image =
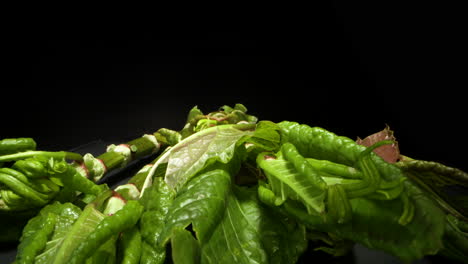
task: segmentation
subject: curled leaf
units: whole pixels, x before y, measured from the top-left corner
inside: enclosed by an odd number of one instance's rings
[[[388,125],[381,131],[370,135],[363,139],[358,138],[356,141],[357,144],[362,145],[367,147],[371,146],[376,143],[385,140],[390,140],[394,142],[393,144],[389,144],[385,145],[379,147],[374,150],[375,153],[386,161],[390,163],[394,163],[400,160],[400,154],[399,147],[393,132]]]

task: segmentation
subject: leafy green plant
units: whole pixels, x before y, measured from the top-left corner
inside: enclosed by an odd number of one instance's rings
[[[429,178],[441,178],[455,186],[462,186],[467,173],[452,169],[433,169],[428,165],[414,165],[417,163],[389,162],[381,158],[375,150],[382,146],[395,143],[393,139],[374,142],[371,146],[363,146],[346,137],[336,135],[323,129],[288,121],[277,123],[269,121],[258,121],[256,117],[247,114],[244,105],[226,106],[217,111],[205,115],[196,107],[190,111],[185,126],[178,131],[165,128],[157,131],[155,136],[162,151],[151,163],[143,167],[127,183],[112,190],[103,189],[91,196],[80,206],[58,201],[44,207],[26,226],[18,248],[17,263],[296,263],[309,246],[320,242],[316,248],[335,256],[347,254],[355,243],[393,255],[405,262],[411,262],[429,255],[441,254],[454,260],[465,262],[468,242],[466,216],[460,206],[444,207],[457,203],[429,188]]]

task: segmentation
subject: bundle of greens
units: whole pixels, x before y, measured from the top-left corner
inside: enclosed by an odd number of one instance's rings
[[[0,243],[17,242],[21,234],[21,230],[29,219],[38,213],[41,208],[55,201],[64,202],[74,202],[81,196],[86,195],[93,197],[108,189],[107,185],[97,185],[105,174],[115,169],[125,167],[131,160],[138,159],[158,151],[160,147],[154,135],[145,135],[121,145],[110,145],[105,153],[95,158],[90,152],[83,156],[77,153],[63,151],[53,152],[36,150],[37,145],[33,138],[0,139]]]
[[[15,263],[295,263],[311,244],[318,245],[316,249],[338,256],[347,254],[355,243],[391,254],[407,263],[430,255],[441,254],[457,261],[466,262],[468,247],[466,212],[460,204],[465,195],[453,200],[441,194],[441,184],[432,184],[438,179],[446,186],[466,187],[468,176],[462,171],[431,162],[417,161],[409,158],[387,161],[377,154],[382,147],[396,145],[393,138],[381,140],[366,147],[346,137],[338,136],[321,128],[285,121],[278,123],[256,120],[242,104],[232,107],[224,106],[218,111],[205,115],[196,107],[191,110],[184,128],[179,131],[164,128],[157,131],[155,136],[162,151],[153,162],[144,166],[127,183],[112,190],[101,190],[99,194],[82,199],[81,203],[55,202],[44,208],[24,227]]]

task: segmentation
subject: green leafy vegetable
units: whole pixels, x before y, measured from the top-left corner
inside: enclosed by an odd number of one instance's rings
[[[31,138],[6,138],[8,139],[4,139],[0,140],[0,155],[4,155],[13,154],[19,152],[27,151],[36,149],[36,142]]]
[[[291,161],[282,158],[277,156],[273,158],[267,155],[259,155],[257,163],[265,173],[268,179],[270,187],[274,194],[280,198],[282,203],[288,199],[302,201],[306,207],[309,213],[322,214],[325,209],[324,201],[326,193],[326,184],[320,176],[312,169],[310,164],[307,161],[296,156],[291,157],[301,164],[295,164]],[[296,165],[303,170],[297,170]],[[285,147],[288,151],[292,151],[287,147]],[[283,151],[278,154],[282,155]],[[308,172],[304,172],[304,170],[308,170]],[[293,148],[290,144],[289,146]]]
[[[100,211],[105,210],[106,202],[113,192],[108,191],[101,194],[91,203],[82,210],[73,204],[56,202],[43,208],[38,215],[30,220],[24,229],[18,249],[16,263],[83,263],[87,260],[91,263],[114,263],[116,256],[115,245],[121,231],[132,229],[140,217],[143,207],[138,201],[129,201],[119,210],[109,217]]]
[[[443,248],[442,239],[445,223],[444,214],[431,201],[416,190],[410,187],[412,194],[416,196],[411,201],[415,206],[415,211],[411,222],[405,225],[401,225],[398,220],[403,209],[402,203],[397,200],[385,201],[374,200],[363,198],[355,198],[350,201],[352,212],[352,220],[343,224],[338,224],[334,221],[327,221],[322,218],[310,215],[298,204],[291,202],[285,203],[284,210],[290,215],[294,215],[302,222],[306,224],[310,229],[319,231],[332,233],[339,237],[363,244],[367,247],[385,251],[400,258],[406,262],[410,262],[421,258],[426,255],[430,255],[438,253]]]
[[[208,241],[214,228],[223,217],[224,213],[227,196],[230,190],[231,182],[231,176],[223,170],[212,170],[195,177],[186,184],[178,193],[171,206],[165,219],[165,223],[164,228],[161,234],[160,240],[162,244],[167,243],[172,234],[176,231],[186,229],[191,223],[191,228],[196,234],[198,240],[202,243]]]
[[[121,264],[138,264],[140,261],[142,248],[142,240],[140,231],[138,226],[134,226],[134,227],[126,231],[121,234],[121,238],[119,244],[119,248],[118,252],[120,253],[121,259]]]
[[[202,254],[201,263],[275,263],[296,262],[298,258],[306,248],[307,242],[304,228],[294,223],[288,223],[288,220],[284,217],[276,215],[260,203],[256,198],[256,191],[253,189],[249,189],[234,187],[228,198],[224,216],[214,231],[208,243],[202,245]]]
[[[0,139],[0,212],[3,223],[15,223],[14,228],[9,225],[1,225],[0,242],[6,242],[18,241],[20,234],[19,229],[23,228],[28,220],[33,216],[44,206],[55,201],[63,202],[86,203],[109,188],[105,185],[97,185],[96,182],[100,181],[107,172],[126,165],[129,161],[149,155],[158,151],[160,146],[155,136],[147,134],[123,144],[110,146],[106,152],[96,157],[89,153],[82,156],[76,153],[64,151],[53,152],[40,150],[36,150],[36,142],[31,138]],[[87,199],[80,199],[78,195],[85,195]]]
[[[446,166],[441,163],[407,159],[397,163],[411,180],[426,191],[432,197],[449,213],[465,221],[468,221],[468,207],[466,201],[468,199],[468,195],[464,192],[459,191],[457,192],[451,191],[450,187],[453,186],[462,188],[464,187],[468,187],[468,174],[458,169]]]
[[[288,121],[278,123],[260,120],[249,114],[243,105],[225,106],[206,115],[197,107],[191,108],[184,127],[180,130],[161,128],[153,135],[146,135],[124,144],[110,146],[105,153],[95,157],[91,153],[83,156],[68,152],[37,151],[32,139],[0,139],[0,223],[12,224],[14,220],[13,211],[24,220],[36,214],[23,229],[15,263],[124,263],[128,264],[145,263],[205,264],[210,263],[296,263],[308,247],[336,256],[346,255],[356,243],[391,254],[408,263],[436,254],[466,263],[468,247],[468,225],[464,193],[454,196],[446,192],[446,187],[466,188],[467,184],[466,172],[437,163],[411,159],[400,154],[392,131],[387,130],[357,142],[324,129]],[[151,154],[163,150],[151,163],[144,166],[126,183],[111,190],[106,184],[96,185],[107,171],[124,166],[135,158]],[[18,232],[14,231],[2,234],[2,238]]]
[[[203,130],[181,141],[163,155],[158,163],[167,163],[167,167],[165,177],[165,181],[170,188],[179,189],[194,175],[206,166],[208,163],[218,161],[224,163],[229,162],[233,157],[238,141],[243,137],[251,133],[248,129],[252,128],[251,126],[233,125],[221,125]]]
[[[158,177],[154,179],[152,186],[149,186],[139,201],[144,207],[139,224],[142,240],[141,263],[164,263],[166,256],[166,248],[162,245],[160,245],[159,241],[164,225],[164,220],[173,201],[175,194],[166,184],[163,178]]]
[[[64,255],[65,252],[59,253],[59,249],[65,239],[68,232],[79,217],[81,213],[81,209],[69,203],[62,204],[57,202],[44,207],[40,212],[39,215],[31,219],[24,229],[23,232],[18,249],[18,253],[16,257],[16,261],[18,264],[23,263],[43,263],[46,258],[60,259],[60,254]],[[67,247],[66,243],[63,247]]]
[[[73,253],[68,263],[82,263],[93,254],[93,250],[103,243],[125,230],[129,229],[136,224],[144,208],[137,201],[131,200],[113,215],[102,219],[89,234],[79,245]]]
[[[331,233],[336,237],[360,243],[368,247],[385,251],[397,256],[406,261],[413,261],[429,254],[434,254],[441,250],[445,221],[443,211],[419,189],[407,181],[405,184],[404,178],[387,181],[380,179],[380,171],[376,168],[382,164],[372,155],[372,150],[384,142],[375,146],[355,153],[348,150],[348,155],[356,159],[353,163],[355,168],[347,169],[346,164],[337,164],[333,163],[344,159],[337,159],[325,162],[314,159],[304,159],[296,150],[295,145],[286,142],[278,154],[260,154],[257,162],[266,174],[268,182],[260,187],[259,193],[261,200],[272,206],[279,206],[286,215],[295,215],[300,222],[306,223],[309,229]],[[319,150],[302,150],[305,155],[313,154],[317,159],[329,155],[329,147],[314,146]],[[344,141],[353,146],[353,142],[343,139],[330,137],[327,139],[342,147]],[[427,230],[432,230],[430,241],[422,238]]]
[[[171,238],[172,258],[173,263],[180,264],[189,264],[200,263],[200,245],[188,230],[181,229],[183,230],[176,230]]]

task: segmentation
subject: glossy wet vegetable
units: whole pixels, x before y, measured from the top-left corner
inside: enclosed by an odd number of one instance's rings
[[[442,255],[452,261],[466,262],[468,241],[466,216],[460,201],[467,197],[462,195],[456,199],[449,199],[428,179],[438,179],[447,185],[465,188],[466,173],[456,169],[412,159],[385,161],[375,150],[382,146],[395,144],[394,139],[379,141],[366,148],[347,137],[340,136],[320,128],[288,121],[277,123],[269,121],[258,121],[256,117],[247,114],[244,106],[236,105],[205,115],[196,107],[189,112],[185,126],[180,131],[163,128],[154,134],[162,151],[151,163],[144,166],[126,184],[110,190],[75,181],[73,177],[57,177],[64,186],[80,186],[80,190],[90,194],[79,203],[75,204],[57,201],[44,207],[25,227],[18,249],[17,263],[296,263],[304,252],[313,246],[334,256],[346,255],[355,243],[396,256],[403,262],[412,262],[431,255]],[[18,182],[24,181],[29,173],[40,169],[39,163],[18,164],[22,174],[12,176],[10,171],[4,170],[4,174]]]

